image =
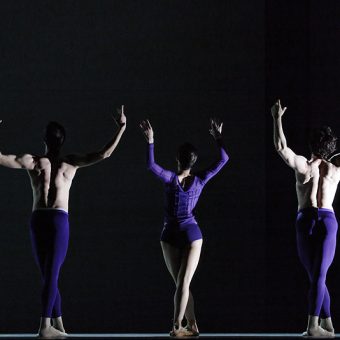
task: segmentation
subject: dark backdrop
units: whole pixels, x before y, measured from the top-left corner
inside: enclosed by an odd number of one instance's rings
[[[42,130],[49,120],[61,121],[67,129],[65,152],[86,152],[101,147],[111,136],[115,128],[110,115],[119,104],[126,104],[128,128],[119,146],[111,158],[98,165],[80,170],[76,176],[70,195],[71,234],[69,252],[60,277],[65,324],[69,332],[160,332],[170,329],[174,286],[163,262],[158,240],[162,224],[162,185],[147,172],[145,165],[145,142],[138,129],[138,122],[147,116],[155,128],[156,160],[165,167],[174,169],[176,146],[183,141],[189,140],[199,148],[198,168],[204,167],[216,158],[215,144],[208,132],[208,118],[214,114],[224,121],[224,137],[230,157],[228,165],[204,190],[197,209],[197,217],[205,238],[200,264],[192,284],[200,327],[203,332],[298,331],[304,326],[306,278],[296,256],[293,224],[296,208],[293,173],[283,164],[272,147],[270,105],[279,95],[289,108],[284,119],[288,140],[297,152],[306,153],[305,142],[306,128],[315,123],[337,124],[338,59],[336,54],[338,9],[334,1],[324,8],[315,1],[248,1],[244,0],[208,1],[16,1],[0,3],[1,69],[0,96],[2,125],[0,139],[2,152],[43,153]],[[40,286],[38,272],[31,255],[28,225],[32,201],[28,177],[24,172],[2,168],[0,205],[1,227],[1,249],[0,332],[32,332],[38,327]],[[334,312],[340,308],[336,300],[336,260],[329,277]]]
[[[116,130],[110,115],[122,103],[126,105],[128,128],[118,148],[111,158],[95,166],[79,170],[70,193],[70,211],[71,233],[69,252],[60,277],[65,324],[69,332],[120,332],[167,331],[171,326],[174,285],[164,265],[158,239],[162,226],[162,185],[146,171],[145,158],[146,145],[137,123],[147,116],[155,128],[156,158],[163,166],[174,169],[176,146],[187,139],[196,145],[200,153],[197,167],[205,167],[217,157],[216,147],[208,131],[209,116],[219,116],[224,122],[224,138],[230,154],[230,163],[205,189],[198,206],[198,219],[205,238],[201,262],[193,282],[193,292],[196,297],[197,315],[203,331],[252,330],[262,326],[264,314],[264,161],[264,5],[263,1],[154,1],[17,1],[0,3],[1,65],[1,117],[4,121],[1,131],[1,152],[43,152],[42,131],[48,120],[59,120],[67,129],[65,152],[86,152],[101,147]],[[26,172],[1,168],[2,192],[0,206],[2,235],[1,260],[0,332],[30,332],[38,329],[40,284],[38,271],[32,259],[28,229],[31,204],[31,192]],[[244,311],[257,311],[245,327]]]
[[[272,120],[268,110],[276,98],[280,98],[283,105],[288,107],[283,119],[284,128],[289,146],[297,153],[310,158],[307,142],[311,128],[327,125],[331,126],[336,134],[340,136],[339,109],[340,72],[339,43],[340,23],[338,19],[340,12],[340,3],[336,1],[287,1],[266,1],[266,112],[266,196],[267,200],[266,211],[266,305],[268,318],[267,331],[297,331],[303,327],[306,321],[307,307],[307,291],[308,287],[307,276],[297,257],[294,224],[296,215],[297,203],[295,192],[295,175],[276,153],[272,144]],[[340,314],[340,289],[338,283],[340,279],[338,268],[340,261],[337,251],[333,264],[329,270],[327,283],[331,296],[331,309],[335,318]],[[334,208],[336,213],[340,213],[340,195],[335,197]]]

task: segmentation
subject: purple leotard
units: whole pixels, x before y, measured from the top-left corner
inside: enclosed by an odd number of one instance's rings
[[[316,316],[323,318],[327,318],[331,316],[330,311],[330,298],[328,290],[326,286],[326,277],[328,269],[332,262],[334,257],[336,244],[336,237],[338,225],[334,212],[332,210],[321,208],[305,208],[298,212],[296,223],[297,245],[299,257],[309,276],[310,286],[308,298],[309,306],[309,315]]]
[[[31,217],[30,232],[34,257],[42,275],[43,286],[41,298],[42,298],[42,317],[56,318],[61,316],[61,299],[58,287],[58,279],[61,266],[64,261],[67,252],[69,236],[69,229],[68,214],[65,210],[51,209],[40,209],[33,212]]]
[[[147,160],[148,169],[153,172],[156,176],[164,182],[165,186],[165,212],[164,227],[161,236],[161,240],[170,244],[176,247],[181,248],[189,244],[198,239],[202,239],[202,234],[194,216],[193,212],[198,200],[204,186],[212,177],[216,175],[227,162],[229,158],[224,148],[220,139],[217,142],[220,152],[220,159],[212,165],[208,170],[195,175],[192,183],[188,189],[184,190],[180,184],[176,173],[164,169],[155,162],[154,157],[154,144],[149,144]]]

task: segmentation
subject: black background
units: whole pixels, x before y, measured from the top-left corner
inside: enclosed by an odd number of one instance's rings
[[[293,173],[276,154],[272,144],[272,124],[269,108],[278,95],[288,108],[284,122],[288,141],[296,152],[308,155],[306,144],[307,129],[314,125],[329,124],[339,133],[338,114],[339,72],[339,3],[329,0],[326,6],[317,1],[216,0],[212,1],[4,1],[0,2],[0,97],[2,125],[0,140],[2,153],[43,153],[42,133],[47,121],[60,121],[67,129],[66,153],[91,151],[102,146],[116,130],[110,115],[119,104],[125,104],[129,127],[111,158],[98,165],[79,170],[70,193],[71,234],[69,252],[60,277],[64,320],[68,332],[162,332],[170,329],[174,286],[163,262],[158,240],[162,224],[162,185],[147,172],[145,164],[145,144],[137,123],[147,116],[155,129],[156,159],[164,167],[174,169],[176,147],[183,141],[191,141],[199,150],[198,167],[204,167],[216,158],[215,144],[208,132],[208,117],[218,115],[224,122],[224,137],[230,157],[228,165],[205,189],[198,206],[197,217],[204,235],[204,245],[200,264],[192,283],[200,329],[204,332],[299,331],[303,329],[306,316],[306,276],[296,256],[294,225],[296,203]],[[37,329],[40,307],[39,275],[31,254],[28,226],[32,201],[28,177],[23,171],[2,168],[0,205],[1,233],[0,332],[31,332]],[[335,316],[340,309],[336,266],[340,261],[336,259],[329,273],[329,284]]]
[[[288,108],[284,118],[284,125],[288,142],[295,152],[310,157],[307,142],[311,128],[326,125],[331,126],[336,133],[340,134],[339,111],[338,105],[339,99],[340,81],[338,76],[340,71],[339,44],[340,23],[337,19],[340,12],[340,2],[328,1],[322,4],[317,1],[266,1],[266,105],[268,109],[275,98],[280,98]],[[270,322],[266,328],[272,331],[297,330],[306,320],[306,294],[302,294],[308,287],[306,274],[297,257],[295,241],[294,224],[297,200],[294,196],[295,180],[292,172],[275,153],[270,141],[272,137],[272,120],[267,114],[266,121],[266,244],[266,306]],[[340,308],[339,291],[339,259],[337,253],[333,264],[328,273],[328,287],[331,292],[331,309],[336,319]],[[334,204],[335,213],[339,212],[339,197],[336,196]]]

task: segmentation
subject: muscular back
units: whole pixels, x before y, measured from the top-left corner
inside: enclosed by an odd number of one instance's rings
[[[294,169],[296,177],[296,188],[298,200],[298,209],[309,207],[333,209],[332,206],[334,198],[340,178],[340,165],[336,157],[333,164],[315,155],[319,155],[319,152],[313,151],[312,158],[309,162],[305,157],[296,154],[292,149],[288,147],[282,124],[282,117],[287,107],[282,108],[279,100],[271,107],[271,113],[273,117],[274,130],[273,139],[276,150],[288,166]],[[320,133],[319,144],[323,139],[324,135],[328,133],[328,142],[322,145],[330,153],[334,152],[336,138],[330,132],[329,127],[326,132]]]
[[[70,164],[64,158],[58,158],[36,157],[35,160],[35,165],[33,169],[28,171],[31,183],[33,194],[33,210],[41,208],[59,208],[68,211],[68,207],[69,191],[77,169],[78,168]]]
[[[332,206],[334,198],[340,178],[340,169],[331,163],[318,158],[310,161],[304,160],[307,162],[303,172],[302,172],[295,168],[296,180],[296,187],[299,209],[309,207],[313,207],[333,209]]]

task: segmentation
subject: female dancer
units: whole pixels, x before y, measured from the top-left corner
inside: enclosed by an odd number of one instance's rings
[[[332,206],[334,198],[340,178],[340,167],[329,162],[329,157],[336,149],[336,138],[329,127],[324,127],[315,131],[310,141],[311,156],[309,160],[302,156],[296,154],[288,147],[282,126],[282,116],[286,109],[281,107],[280,101],[276,101],[271,110],[274,122],[274,144],[278,153],[283,159],[295,172],[298,203],[298,211],[296,223],[296,228],[298,255],[307,272],[310,283],[310,288],[308,298],[309,305],[307,331],[303,335],[319,337],[334,337],[334,329],[332,323],[330,311],[330,298],[326,283],[327,272],[333,260],[336,246],[336,236],[338,225]],[[319,327],[319,315],[322,319]]]
[[[177,155],[177,173],[161,168],[154,160],[154,134],[150,122],[146,120],[141,122],[140,126],[148,144],[148,156],[147,161],[148,169],[164,182],[166,195],[164,228],[161,234],[161,245],[166,265],[176,285],[176,289],[174,297],[174,314],[173,327],[170,335],[178,337],[185,336],[195,336],[199,335],[194,309],[194,301],[189,286],[199,261],[202,243],[202,234],[194,216],[193,211],[204,186],[212,177],[218,173],[229,159],[222,142],[222,127],[223,123],[219,124],[215,120],[211,120],[210,133],[216,141],[220,154],[219,160],[206,171],[193,175],[191,170],[197,159],[196,149],[189,143],[184,144],[179,147]],[[187,327],[182,327],[182,321],[185,315],[187,322]]]

